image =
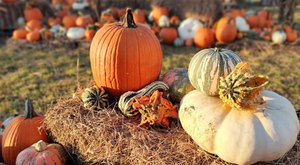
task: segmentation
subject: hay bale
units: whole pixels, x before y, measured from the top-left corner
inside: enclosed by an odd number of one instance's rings
[[[173,125],[169,130],[159,129],[152,129],[148,130],[137,127],[132,121],[124,117],[116,111],[111,109],[96,111],[85,109],[82,102],[77,98],[69,98],[60,100],[55,106],[49,108],[46,113],[45,125],[53,139],[64,146],[68,152],[75,155],[74,160],[79,164],[228,164],[219,159],[218,157],[207,153],[201,150],[191,139],[179,125]],[[300,150],[300,143],[298,140],[293,149],[283,158],[273,163],[282,164],[299,164]]]

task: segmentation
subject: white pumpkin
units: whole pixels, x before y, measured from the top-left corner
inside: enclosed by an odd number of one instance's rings
[[[161,16],[158,22],[158,26],[163,27],[169,27],[170,25],[170,21],[168,17],[164,15],[162,16]]]
[[[201,27],[203,27],[203,25],[199,20],[192,18],[188,18],[184,20],[180,23],[180,24],[178,28],[178,32],[181,39],[185,40],[189,39],[193,39],[194,36],[197,30]]]
[[[180,38],[176,38],[173,43],[175,45],[173,46],[180,47],[184,45],[184,40],[183,40]]]
[[[18,17],[17,21],[17,25],[18,27],[22,27],[25,26],[25,21],[24,17]]]
[[[69,39],[76,40],[84,38],[85,34],[85,30],[84,28],[76,27],[71,27],[73,28],[69,28],[67,32],[67,36]]]
[[[238,63],[242,61],[239,56],[232,51],[227,49],[211,48],[203,49],[193,56],[190,62],[188,70],[188,74],[190,81],[194,88],[208,95],[212,95],[213,96],[218,95],[219,89],[219,85],[220,77],[224,77],[228,75]]]
[[[243,32],[249,31],[250,29],[250,27],[246,20],[242,17],[239,16],[235,18],[235,23],[238,30],[238,31]]]
[[[255,111],[243,111],[234,109],[228,110],[223,110],[223,103],[221,99],[217,97],[213,97],[205,95],[195,89],[189,93],[182,99],[179,111],[179,118],[183,128],[201,148],[208,152],[218,155],[219,157],[228,162],[239,164],[252,164],[261,161],[271,161],[281,157],[292,148],[296,141],[300,126],[294,107],[287,99],[271,91],[263,91],[262,94],[263,98],[266,102],[265,105],[261,106]]]
[[[72,9],[75,10],[83,10],[84,8],[89,6],[89,5],[86,1],[82,1],[81,0],[74,2],[72,5]]]
[[[276,31],[272,33],[272,39],[273,43],[280,44],[284,43],[286,40],[286,33],[284,31],[280,30],[278,31]]]
[[[151,11],[150,14],[148,16],[148,20],[151,22],[153,22],[153,13]]]

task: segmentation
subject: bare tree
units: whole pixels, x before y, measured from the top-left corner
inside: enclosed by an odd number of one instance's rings
[[[279,0],[279,9],[280,7],[279,16],[279,22],[286,23],[291,24],[289,25],[293,24],[294,20],[294,14],[296,9],[296,5],[297,1],[295,0]]]

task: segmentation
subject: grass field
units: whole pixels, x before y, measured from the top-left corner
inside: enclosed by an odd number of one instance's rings
[[[53,104],[60,98],[74,93],[78,85],[84,85],[89,82],[92,78],[89,61],[89,43],[82,43],[79,47],[62,45],[54,47],[45,47],[36,49],[27,47],[21,42],[17,43],[11,39],[2,39],[0,46],[0,115],[0,119],[16,112],[23,112],[24,108],[24,102],[26,98],[31,98],[34,102],[35,109],[40,112],[45,111],[49,105]],[[244,60],[249,62],[253,67],[257,74],[263,74],[269,76],[271,84],[266,88],[277,92],[291,100],[297,110],[300,109],[300,44],[274,45],[262,41],[254,42],[245,39],[231,44],[230,43],[229,48],[233,48]],[[193,47],[187,47],[177,48],[163,45],[164,56],[162,73],[169,69],[176,67],[187,67],[190,59],[200,49]],[[300,24],[300,6],[297,6],[296,22]],[[32,47],[46,44],[44,43],[35,43]]]

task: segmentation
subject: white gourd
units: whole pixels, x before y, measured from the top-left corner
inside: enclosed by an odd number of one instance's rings
[[[201,27],[203,27],[203,25],[199,20],[192,18],[188,18],[184,20],[180,23],[180,24],[178,28],[178,32],[181,39],[185,40],[189,39],[193,39],[194,36],[197,30]]]
[[[84,8],[89,6],[90,5],[86,2],[85,1],[83,2],[77,1],[79,2],[74,2],[72,5],[72,9],[75,10],[83,10]]]
[[[164,15],[162,16],[161,16],[158,22],[158,26],[163,27],[169,27],[170,25],[170,21],[168,17]]]
[[[71,27],[73,28],[69,28],[67,32],[67,36],[69,39],[76,40],[84,38],[85,34],[85,29],[83,28],[75,27]]]
[[[238,17],[235,18],[235,23],[238,30],[238,31],[243,32],[249,31],[250,29],[250,27],[246,21],[243,17],[238,16]]]
[[[177,38],[175,39],[173,44],[175,45],[173,46],[180,47],[184,45],[184,41],[182,40],[183,39]]]
[[[261,161],[271,161],[281,157],[292,148],[296,141],[300,126],[294,107],[287,99],[271,91],[263,91],[262,96],[266,103],[262,105],[255,111],[245,111],[233,109],[227,110],[223,110],[223,103],[220,98],[208,96],[196,90],[189,92],[182,100],[179,112],[179,118],[183,128],[201,148],[208,152],[218,155],[219,157],[228,162],[239,164],[252,164]]]
[[[272,39],[273,43],[280,44],[284,43],[286,39],[286,35],[284,31],[280,30],[282,31],[276,31],[272,33]]]

